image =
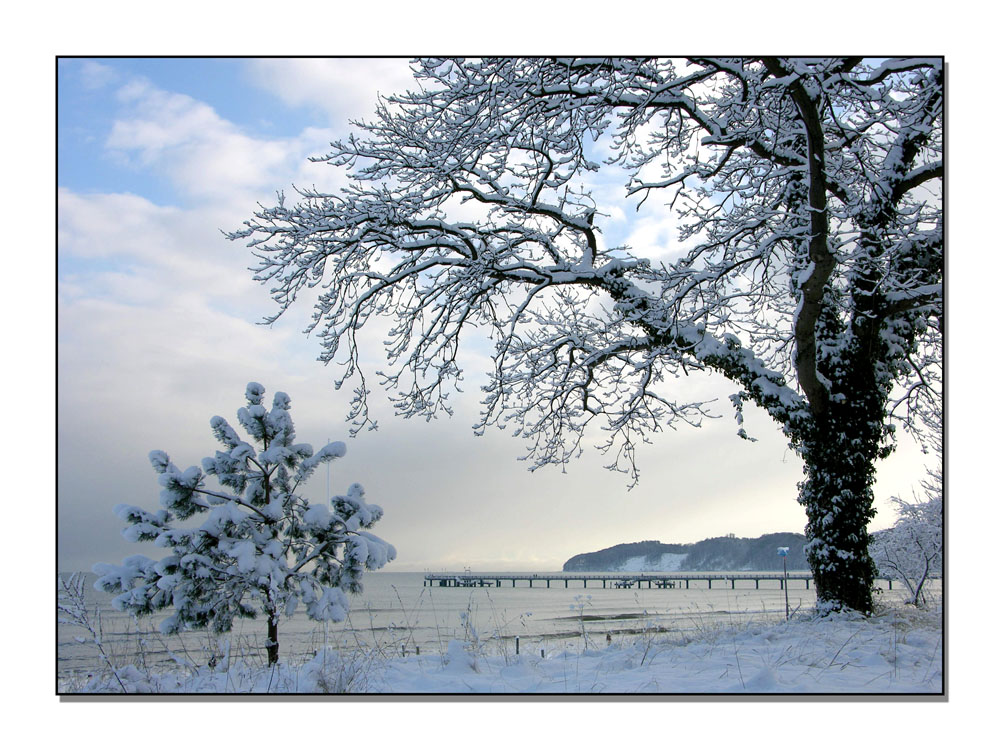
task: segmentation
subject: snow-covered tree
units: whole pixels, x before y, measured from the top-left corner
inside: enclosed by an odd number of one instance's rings
[[[925,483],[925,501],[907,502],[897,497],[892,500],[897,508],[898,521],[892,528],[876,532],[872,536],[871,552],[881,575],[903,582],[910,594],[908,601],[914,604],[922,604],[927,600],[923,590],[929,578],[941,574],[943,559],[943,507],[941,474],[935,474],[932,480]]]
[[[151,451],[150,460],[159,477],[161,509],[151,512],[132,505],[117,505],[114,512],[128,524],[122,535],[132,542],[149,541],[172,552],[158,562],[143,555],[129,556],[121,565],[95,564],[95,588],[115,594],[113,606],[141,616],[169,608],[174,612],[159,625],[164,634],[188,628],[210,628],[217,633],[230,631],[236,618],[266,617],[268,663],[279,661],[278,627],[281,617],[292,616],[301,605],[310,618],[320,621],[342,621],[350,608],[346,592],[361,592],[363,571],[378,569],[396,557],[394,547],[367,531],[383,516],[381,507],[365,503],[363,487],[353,483],[345,495],[331,498],[328,504],[312,505],[295,493],[318,467],[346,453],[343,442],[331,442],[315,453],[309,444],[296,443],[288,395],[277,391],[270,411],[262,403],[264,387],[251,381],[246,390],[247,406],[238,410],[238,420],[253,442],[244,441],[222,416],[212,417],[211,428],[225,449],[182,472],[163,451]],[[198,526],[176,525],[199,514]],[[220,488],[209,488],[205,478],[214,476]]]
[[[807,514],[808,553],[821,613],[845,607],[870,612],[875,568],[868,552],[876,461],[892,451],[896,423],[914,427],[912,407],[941,374],[942,291],[943,61],[937,58],[516,59],[475,60],[426,59],[414,62],[417,87],[383,101],[373,121],[354,123],[360,133],[333,144],[326,162],[351,170],[352,182],[337,194],[301,189],[298,203],[263,208],[230,238],[246,238],[258,260],[255,278],[270,286],[281,315],[306,288],[320,288],[313,319],[327,363],[342,357],[341,383],[360,374],[352,416],[357,430],[369,421],[356,332],[378,315],[394,320],[387,351],[393,369],[381,375],[400,415],[428,417],[448,408],[448,387],[459,380],[458,343],[472,325],[489,331],[495,343],[494,366],[477,430],[511,421],[526,442],[532,467],[563,463],[578,452],[585,428],[596,423],[606,430],[611,466],[636,476],[635,446],[669,424],[699,421],[707,405],[670,394],[673,377],[706,369],[730,379],[738,421],[746,401],[759,405],[780,427],[805,464],[799,499]],[[655,202],[667,205],[680,226],[682,244],[666,262],[653,262],[642,248],[608,247],[594,187],[611,176],[642,212]]]
[[[924,436],[925,449],[936,454],[936,463],[928,468],[928,476],[922,483],[922,501],[919,497],[910,503],[896,496],[892,500],[899,518],[892,528],[872,534],[871,553],[881,575],[902,581],[910,593],[909,602],[922,605],[926,600],[923,589],[930,577],[941,575],[944,561],[943,508],[943,448],[942,435],[943,421],[941,393],[921,397],[918,407],[921,411],[926,432]]]

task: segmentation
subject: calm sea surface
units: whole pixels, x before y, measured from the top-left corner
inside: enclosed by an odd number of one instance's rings
[[[282,660],[305,660],[324,645],[376,648],[390,655],[446,652],[449,640],[476,642],[490,653],[575,648],[606,645],[608,634],[615,641],[657,632],[680,636],[713,627],[784,619],[786,598],[777,581],[762,581],[756,590],[753,581],[737,581],[735,589],[716,581],[710,590],[706,582],[691,582],[690,588],[660,589],[623,589],[579,582],[543,584],[477,588],[424,586],[424,573],[366,573],[364,593],[351,596],[352,610],[345,623],[322,625],[300,613],[280,623],[279,638]],[[267,625],[262,619],[238,621],[231,634],[218,636],[196,631],[166,638],[158,633],[158,624],[168,613],[138,620],[110,608],[110,595],[93,590],[94,574],[88,574],[86,592],[89,616],[101,632],[103,648],[117,665],[173,663],[204,665],[229,651],[248,660],[266,660],[263,645]],[[90,673],[102,664],[101,655],[85,630],[60,623],[57,632],[57,667],[60,677]],[[795,580],[789,584],[789,606],[806,612],[815,606],[814,590]],[[901,585],[880,595],[884,599],[903,600]]]

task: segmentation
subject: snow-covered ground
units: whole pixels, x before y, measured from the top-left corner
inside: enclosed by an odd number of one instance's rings
[[[171,672],[148,672],[131,665],[119,670],[117,678],[109,673],[60,685],[60,692],[121,692],[123,687],[130,693],[302,693],[453,694],[457,693],[520,694],[556,693],[561,694],[939,694],[943,687],[941,611],[900,607],[870,619],[845,614],[828,618],[794,617],[790,622],[708,627],[692,636],[673,637],[659,633],[624,637],[610,643],[578,640],[561,651],[514,654],[514,644],[506,644],[502,653],[486,654],[471,643],[451,641],[445,653],[388,656],[377,651],[327,651],[302,664],[285,664],[272,671],[258,664],[254,668],[235,659],[210,666],[179,668]]]

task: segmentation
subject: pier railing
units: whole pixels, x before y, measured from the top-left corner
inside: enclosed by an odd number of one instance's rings
[[[627,588],[638,587],[669,589],[681,588],[690,589],[693,582],[711,589],[714,581],[735,590],[736,583],[753,581],[756,589],[760,588],[761,583],[777,582],[780,589],[784,589],[785,582],[804,582],[805,589],[810,589],[813,578],[810,572],[788,572],[787,577],[781,572],[766,573],[762,572],[742,573],[716,572],[693,573],[685,572],[650,572],[620,573],[598,572],[570,573],[429,573],[425,574],[424,586],[455,587],[500,587],[508,583],[513,587],[526,583],[529,589],[544,583],[545,588],[551,588],[553,582],[561,583],[568,589],[571,582],[580,582],[585,589],[589,584],[600,582],[602,588]],[[875,582],[886,582],[890,591],[893,583],[890,579],[880,578]]]

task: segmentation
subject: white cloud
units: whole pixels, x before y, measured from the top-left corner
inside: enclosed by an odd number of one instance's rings
[[[220,229],[236,229],[242,217],[238,212],[210,205],[189,209],[159,206],[142,197],[128,194],[101,194],[83,195],[60,189],[58,219],[61,305],[85,298],[113,301],[151,309],[190,303],[212,309],[226,308],[230,313],[254,321],[273,311],[266,290],[256,283],[246,268],[253,261],[244,245],[226,240]]]
[[[60,254],[88,260],[107,259],[115,256],[142,258],[148,260],[165,256],[167,251],[174,248],[164,247],[168,228],[174,228],[183,215],[177,208],[157,206],[146,198],[130,194],[81,195],[62,188],[58,193],[59,209],[58,221]]]
[[[639,257],[654,260],[666,260],[671,257],[675,258],[680,255],[678,245],[676,241],[676,230],[669,221],[664,221],[664,217],[651,212],[648,212],[635,216],[629,226],[624,238],[623,244],[631,248],[631,253]]]
[[[116,71],[111,67],[92,60],[83,60],[80,65],[79,72],[81,80],[85,88],[92,90],[100,89],[112,84],[119,79]]]
[[[348,119],[356,119],[372,115],[377,101],[376,94],[386,95],[413,87],[414,83],[407,58],[316,58],[286,59],[256,59],[249,63],[249,70],[256,83],[292,106],[313,106],[329,115],[331,125],[338,128],[346,128]]]
[[[116,119],[106,141],[106,147],[122,162],[138,170],[147,170],[167,176],[183,195],[197,199],[233,203],[237,200],[256,200],[265,195],[273,196],[275,190],[289,187],[292,181],[310,182],[318,177],[331,178],[330,170],[322,171],[322,165],[311,164],[307,158],[322,152],[335,135],[332,131],[309,127],[293,138],[267,139],[253,137],[222,117],[210,106],[187,95],[164,91],[141,79],[133,79],[119,90],[118,97],[127,111]]]

